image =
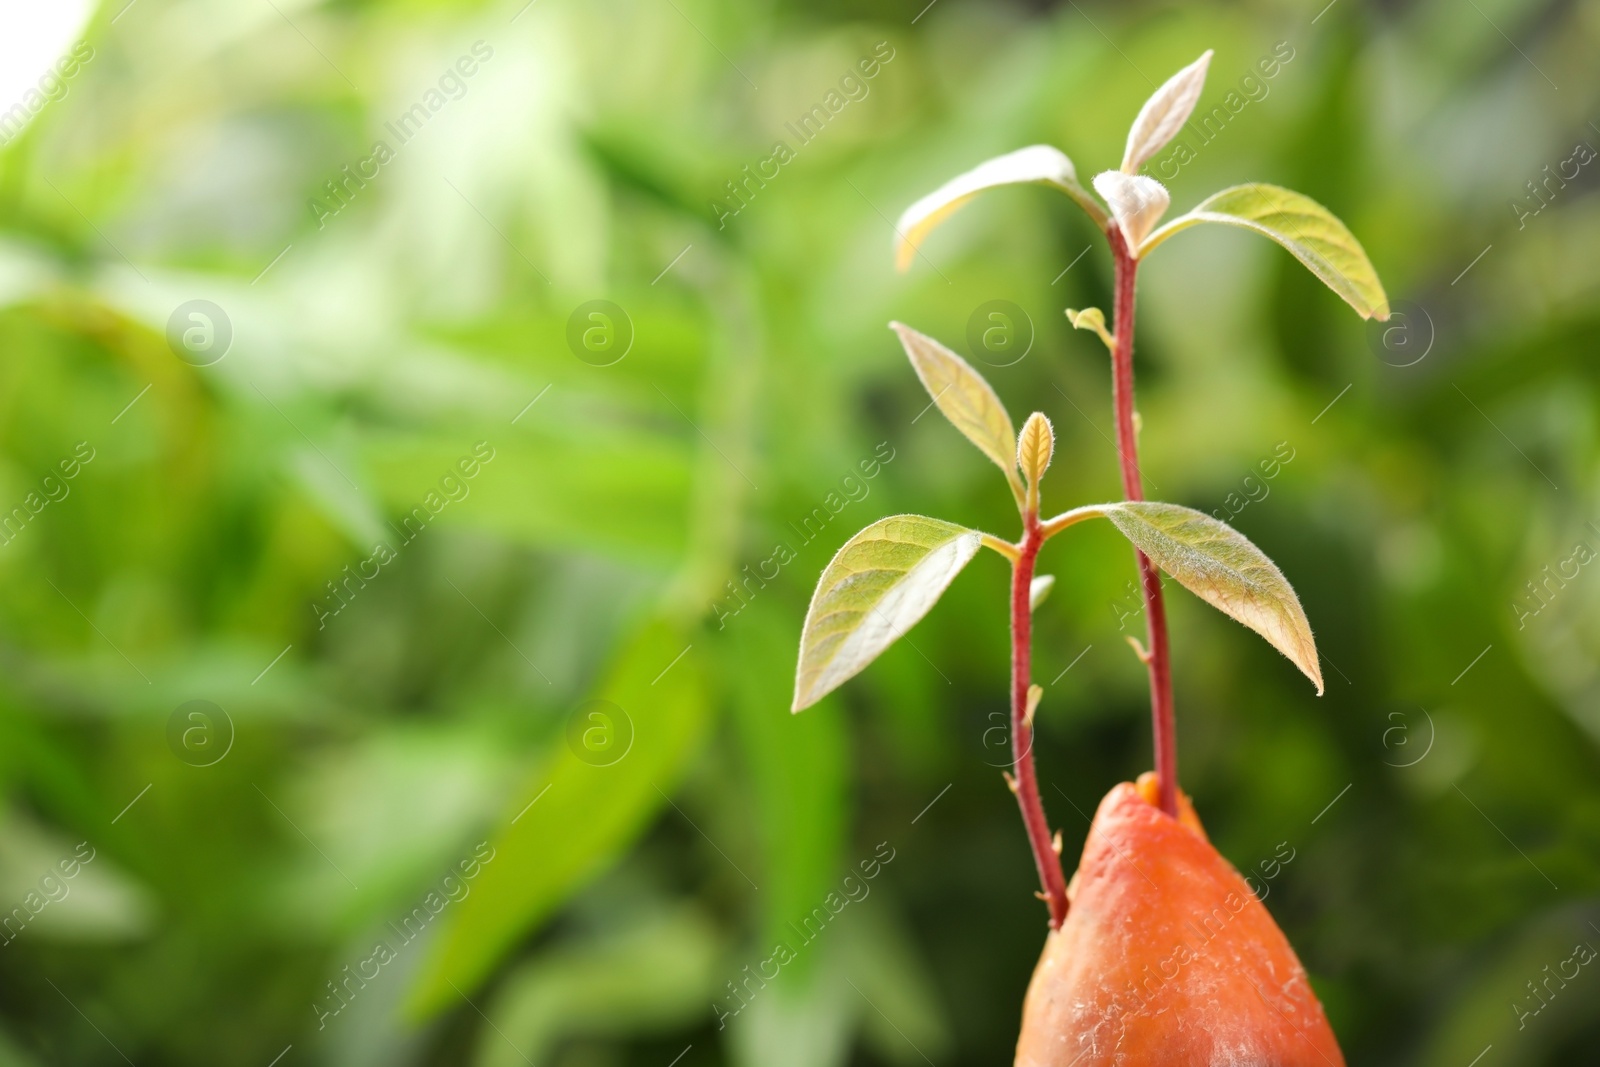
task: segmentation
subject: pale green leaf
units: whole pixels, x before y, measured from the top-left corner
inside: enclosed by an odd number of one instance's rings
[[[1034,145],[989,160],[949,181],[938,189],[917,201],[902,214],[896,226],[896,260],[899,271],[908,268],[919,246],[929,232],[979,192],[996,187],[1015,184],[1047,184],[1067,193],[1103,228],[1105,213],[1079,183],[1071,160],[1056,148],[1045,145]]]
[[[987,381],[962,358],[938,342],[903,324],[891,321],[890,326],[897,334],[919,378],[937,406],[947,419],[1005,472],[1009,482],[1016,479],[1016,432],[1005,408]]]
[[[1113,335],[1107,330],[1103,312],[1098,308],[1093,307],[1082,310],[1068,308],[1064,311],[1074,329],[1094,331],[1099,336],[1107,348],[1114,351],[1115,343]]]
[[[1359,242],[1342,222],[1319,203],[1299,193],[1273,185],[1253,183],[1222,190],[1148,236],[1138,251],[1141,257],[1176,232],[1205,221],[1240,226],[1268,237],[1285,247],[1364,318],[1388,319],[1389,310],[1387,298],[1377,273]]]
[[[1120,171],[1104,171],[1093,178],[1094,187],[1106,200],[1121,231],[1130,254],[1136,257],[1141,254],[1141,244],[1170,206],[1170,195],[1160,182],[1147,176],[1126,174]]]
[[[980,533],[950,523],[915,515],[902,515],[876,521],[847,542],[825,568],[809,606],[802,633],[793,710],[808,708],[868,665],[930,610],[945,589],[980,548]]]
[[[1036,487],[1051,462],[1055,439],[1052,425],[1047,417],[1040,412],[1034,412],[1028,419],[1018,437],[1017,452],[1017,463],[1030,485]]]
[[[1258,633],[1293,662],[1314,682],[1320,696],[1324,686],[1311,629],[1295,592],[1277,566],[1251,542],[1229,526],[1201,512],[1180,505],[1142,501],[1129,501],[1095,507],[1166,573],[1207,602]]]
[[[1130,128],[1121,171],[1130,175],[1136,174],[1142,164],[1164,147],[1186,123],[1198,100],[1213,52],[1209,49],[1194,62],[1177,72],[1148,99]]]

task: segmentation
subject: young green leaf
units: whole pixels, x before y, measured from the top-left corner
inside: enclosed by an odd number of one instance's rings
[[[1074,199],[1102,229],[1105,225],[1105,215],[1100,205],[1080,186],[1071,160],[1056,148],[1046,145],[1034,145],[989,160],[953,179],[913,204],[903,213],[896,225],[896,260],[899,271],[908,268],[921,242],[932,229],[978,193],[988,189],[1011,184],[1046,184],[1059,189]]]
[[[1035,488],[1049,466],[1053,454],[1054,440],[1053,428],[1046,416],[1036,411],[1027,420],[1018,437],[1017,452],[1017,462],[1030,486]]]
[[[981,533],[924,516],[902,515],[879,520],[850,539],[826,566],[811,601],[803,627],[792,712],[811,706],[868,665],[931,609],[955,576],[978,553]]]
[[[1324,688],[1316,649],[1308,621],[1294,591],[1276,565],[1250,541],[1229,526],[1201,512],[1179,505],[1142,501],[1127,501],[1093,508],[1111,520],[1121,532],[1165,572],[1207,602],[1258,633],[1293,662],[1315,683],[1319,696]]]
[[[935,403],[950,422],[1000,467],[1016,490],[1015,448],[1016,434],[1008,414],[998,397],[983,377],[962,358],[938,342],[903,324],[891,321],[890,326],[897,334],[918,376]]]
[[[1172,76],[1147,100],[1130,129],[1121,170],[1125,174],[1136,175],[1141,165],[1169,142],[1187,121],[1199,98],[1213,52],[1208,49],[1201,57]]]
[[[1204,221],[1238,226],[1267,236],[1287,249],[1364,318],[1388,319],[1388,300],[1376,272],[1359,242],[1342,222],[1319,203],[1299,193],[1273,185],[1250,183],[1221,191],[1149,235],[1138,250],[1141,257],[1173,234]]]
[[[1064,311],[1074,329],[1093,331],[1098,334],[1108,350],[1115,350],[1115,338],[1106,328],[1104,314],[1098,307],[1093,307],[1082,310],[1069,308]]]
[[[1141,175],[1130,175],[1117,171],[1105,171],[1095,176],[1093,183],[1097,191],[1105,198],[1122,233],[1130,255],[1137,257],[1142,253],[1141,244],[1165,213],[1170,203],[1170,197],[1164,186],[1154,179]]]

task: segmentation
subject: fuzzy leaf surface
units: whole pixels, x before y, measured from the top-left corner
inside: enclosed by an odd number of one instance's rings
[[[979,372],[958,355],[935,340],[903,324],[893,322],[889,325],[897,334],[918,376],[936,405],[948,420],[1004,471],[1009,479],[1015,478],[1017,434],[1006,410],[992,388]]]
[[[1033,145],[989,160],[954,178],[914,203],[902,214],[896,225],[896,265],[902,271],[909,267],[923,239],[941,222],[979,193],[988,189],[1015,184],[1046,184],[1067,193],[1101,226],[1104,221],[1104,213],[1078,182],[1073,164],[1065,154],[1049,145]]]
[[[1149,558],[1191,592],[1259,634],[1300,668],[1322,694],[1324,686],[1311,628],[1295,592],[1279,568],[1264,553],[1236,530],[1204,513],[1175,504],[1144,501],[1129,501],[1101,506],[1100,511]]]
[[[1196,60],[1176,73],[1154,92],[1144,105],[1130,128],[1121,169],[1125,174],[1136,174],[1142,164],[1162,149],[1186,123],[1200,96],[1213,52],[1209,49]]]
[[[810,706],[863,669],[929,612],[953,579],[978,551],[981,537],[977,531],[915,514],[880,519],[851,538],[826,566],[811,600],[802,632],[793,712]]]
[[[1129,175],[1119,171],[1105,171],[1093,178],[1094,187],[1106,200],[1131,252],[1136,256],[1143,253],[1142,244],[1165,213],[1170,203],[1170,195],[1163,185],[1154,179],[1143,175]]]
[[[1388,319],[1389,305],[1381,282],[1363,247],[1346,226],[1324,206],[1305,195],[1274,185],[1250,183],[1221,191],[1148,236],[1138,251],[1141,257],[1172,234],[1202,222],[1216,222],[1252,230],[1281,244],[1364,318]]]

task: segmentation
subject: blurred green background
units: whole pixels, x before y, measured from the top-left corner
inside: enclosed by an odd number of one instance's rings
[[[1409,318],[1387,342],[1274,244],[1216,226],[1183,233],[1143,269],[1138,357],[1149,494],[1225,515],[1276,559],[1300,593],[1326,659],[1325,698],[1257,638],[1180,591],[1172,599],[1182,781],[1224,855],[1261,879],[1354,1064],[1587,1063],[1600,1036],[1600,972],[1530,990],[1600,934],[1600,610],[1596,338],[1600,338],[1600,162],[1576,163],[1600,141],[1600,2],[1220,4],[738,3],[721,0],[508,1],[115,0],[93,12],[9,3],[0,159],[0,901],[0,1063],[15,1064],[945,1065],[1009,1063],[1023,993],[1046,930],[1024,834],[1004,782],[1005,566],[985,553],[905,642],[805,716],[787,714],[800,623],[815,579],[837,546],[872,519],[911,510],[1016,536],[1004,482],[928,405],[885,323],[900,318],[974,358],[1019,419],[1043,409],[1059,433],[1048,509],[1118,496],[1105,352],[1060,311],[1109,303],[1109,256],[1070,200],[1033,187],[990,193],[940,229],[907,275],[892,272],[890,220],[920,195],[986,157],[1039,141],[1063,147],[1085,179],[1119,160],[1126,127],[1155,83],[1212,46],[1206,111],[1271,54],[1292,56],[1169,183],[1176,211],[1246,178],[1306,191],[1348,222]],[[1137,630],[1131,553],[1111,528],[1084,528],[1050,546],[1040,565],[1059,582],[1038,616],[1039,762],[1047,808],[1074,858],[1100,795],[1150,766],[1145,675],[1122,639]],[[769,983],[732,996],[803,916],[850,891],[855,898]],[[1027,355],[972,351],[968,321],[994,299],[1026,312]],[[874,53],[880,67],[809,142],[787,129]],[[728,201],[746,165],[778,174]]]

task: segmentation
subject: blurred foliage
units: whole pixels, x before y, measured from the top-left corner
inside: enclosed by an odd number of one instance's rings
[[[1600,333],[1600,168],[1529,191],[1600,134],[1600,3],[1573,2],[1053,5],[571,2],[112,0],[80,33],[94,53],[0,150],[0,500],[13,521],[0,548],[0,882],[6,910],[59,891],[5,945],[0,1063],[829,1065],[1008,1063],[1023,992],[1046,927],[992,727],[1005,707],[1005,568],[986,554],[907,640],[817,709],[787,715],[797,635],[815,576],[852,532],[881,516],[913,510],[1011,535],[1010,496],[987,462],[934,416],[884,323],[902,319],[965,352],[968,318],[986,300],[1020,304],[1037,333],[1026,359],[984,370],[1018,418],[1042,408],[1060,435],[1046,500],[1056,508],[1117,495],[1105,356],[1060,310],[1109,304],[1109,259],[1068,200],[1034,188],[993,193],[946,224],[906,276],[891,272],[889,220],[920,194],[987,156],[1037,141],[1060,145],[1088,176],[1118,160],[1125,128],[1156,80],[1214,46],[1207,109],[1284,42],[1293,56],[1170,183],[1176,212],[1236,180],[1268,180],[1314,195],[1348,222],[1432,346],[1409,367],[1283,251],[1243,233],[1190,231],[1143,270],[1138,364],[1151,495],[1211,511],[1255,495],[1234,520],[1295,582],[1326,657],[1326,698],[1252,635],[1180,593],[1173,604],[1182,779],[1222,851],[1246,872],[1290,846],[1267,901],[1311,972],[1352,1063],[1429,1065],[1573,1063],[1600,1038],[1592,968],[1535,1006],[1529,987],[1600,931],[1600,601],[1594,567],[1550,580],[1580,542],[1600,550],[1596,346]],[[1083,528],[1044,554],[1058,583],[1038,622],[1039,763],[1047,806],[1075,856],[1098,796],[1149,766],[1144,673],[1124,646],[1133,560],[1113,530]],[[225,358],[197,367],[168,345],[168,320],[189,300],[211,300],[232,327]],[[607,367],[568,348],[569,316],[592,299],[625,309],[633,344]],[[892,57],[809,142],[787,130],[882,43]],[[794,153],[735,216],[725,186],[773,156],[777,138]],[[593,698],[622,709],[597,727],[631,744],[610,764],[582,740]],[[175,708],[195,699],[221,707],[186,749]],[[859,892],[812,939],[797,933],[849,878]],[[752,981],[780,940],[801,946],[776,979]],[[51,874],[83,841],[95,854],[70,880]],[[895,857],[863,878],[881,842]]]

